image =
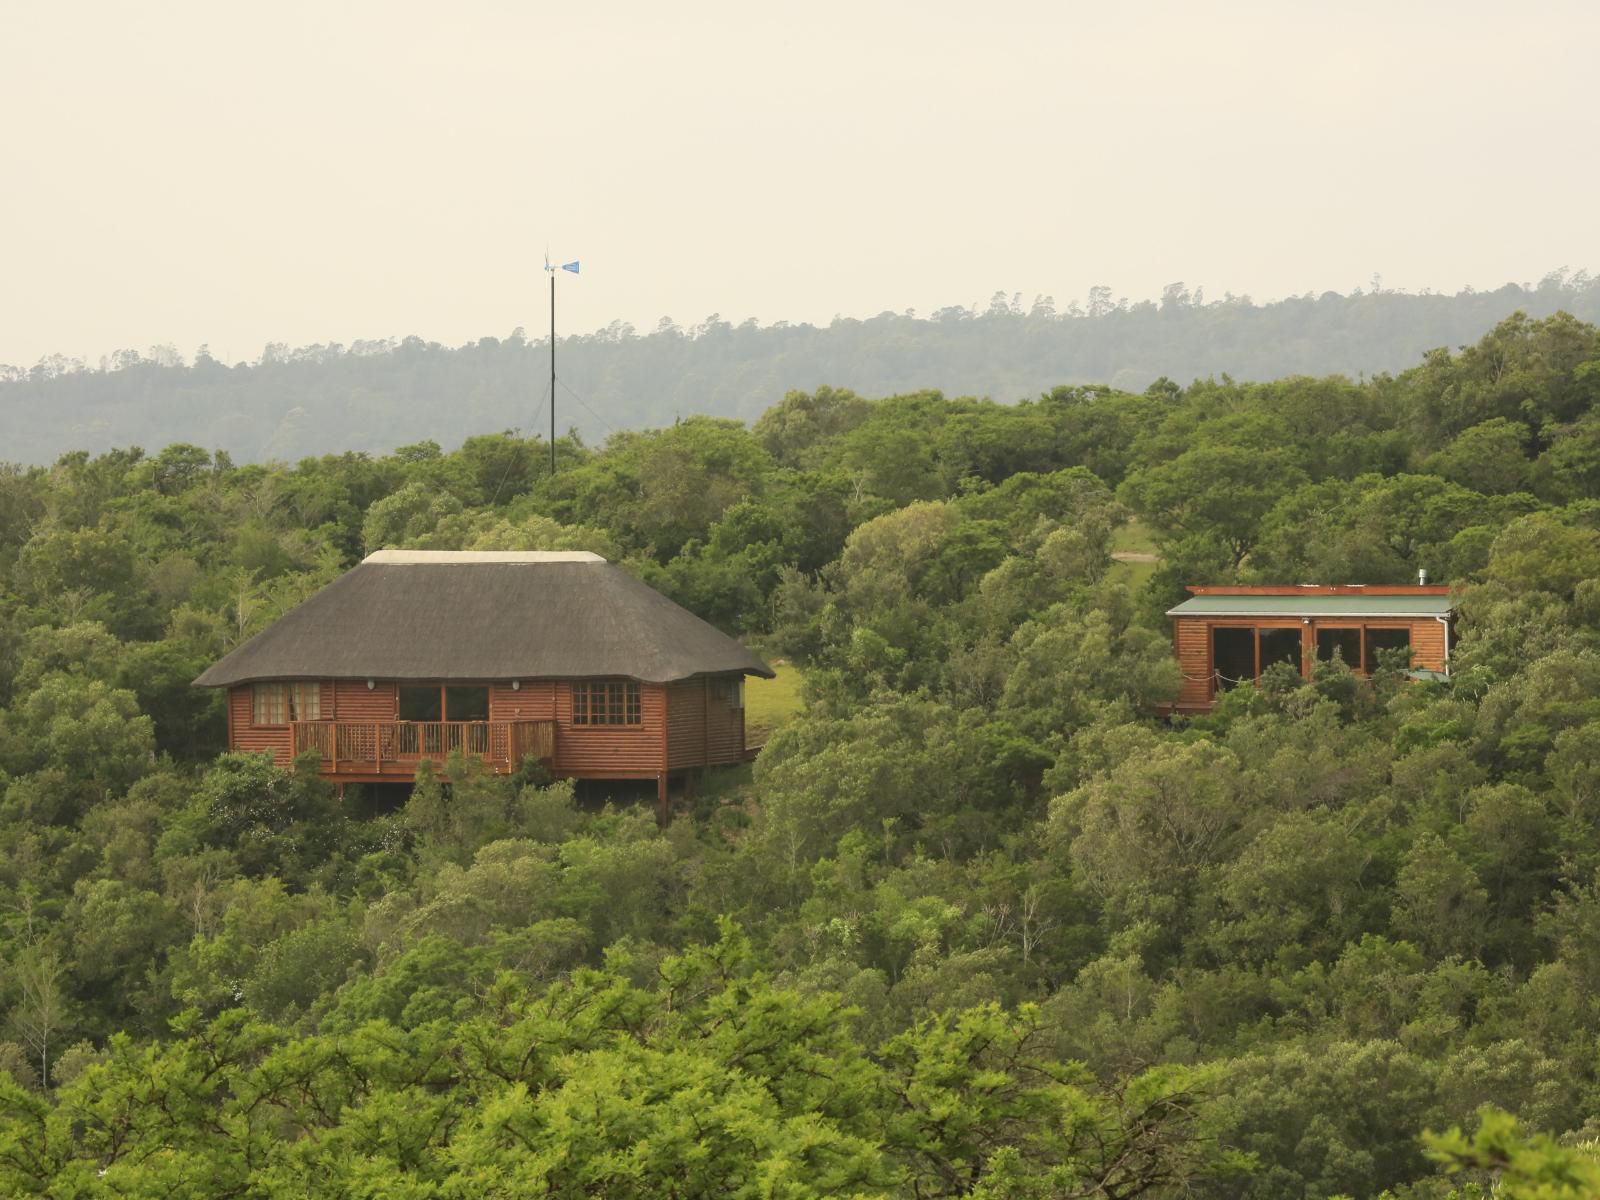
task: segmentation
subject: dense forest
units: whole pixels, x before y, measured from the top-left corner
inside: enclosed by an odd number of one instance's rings
[[[0,467],[0,1192],[61,1197],[1325,1197],[1580,1196],[1600,1186],[1600,330],[1570,315],[1514,315],[1463,350],[1432,350],[1399,373],[1118,387],[1061,384],[1019,403],[814,388],[789,393],[750,423],[701,415],[590,445],[564,438],[553,476],[541,441],[496,433],[253,465],[186,443]],[[716,774],[660,828],[649,806],[536,777],[490,778],[460,759],[395,803],[225,749],[219,696],[189,686],[202,669],[374,548],[595,549],[804,677],[804,704],[749,766]],[[1455,587],[1461,631],[1449,682],[1276,669],[1191,721],[1155,715],[1179,684],[1164,613],[1191,582],[1409,582],[1420,567]],[[250,395],[313,376],[364,412],[356,355],[333,363],[124,367],[123,380],[242,378]],[[1035,318],[981,315],[955,324],[997,362]],[[116,381],[69,374],[0,392],[60,408]],[[1110,555],[1130,529],[1149,531],[1160,562],[1138,577]],[[446,365],[504,348],[393,350],[382,362]],[[1179,313],[1197,343],[1229,314],[1208,304]],[[1160,311],[1083,319],[1100,334],[1164,319]],[[704,354],[745,336],[730,329],[696,339]],[[1328,303],[1351,319],[1379,301]]]
[[[1513,309],[1543,318],[1563,309],[1589,322],[1600,321],[1600,280],[1559,270],[1535,284],[1445,295],[1401,293],[1374,282],[1349,294],[1308,294],[1256,305],[1246,295],[1211,298],[1178,282],[1156,300],[1132,302],[1098,286],[1080,304],[997,293],[986,306],[950,306],[924,317],[890,311],[865,320],[838,318],[828,325],[732,323],[716,315],[685,328],[666,318],[651,332],[616,323],[600,332],[561,339],[556,425],[594,444],[616,431],[663,425],[695,414],[755,420],[778,396],[828,383],[878,397],[929,388],[1011,402],[1061,385],[1097,384],[1137,393],[1162,376],[1184,383],[1218,376],[1258,382],[1301,374],[1364,376],[1407,369],[1432,347],[1472,344]],[[0,367],[0,459],[43,465],[68,452],[185,442],[227,451],[237,462],[292,461],[336,448],[387,454],[403,444],[431,440],[454,446],[468,431],[549,429],[548,343],[518,331],[453,348],[415,337],[308,346],[268,345],[253,361],[225,362],[202,345],[188,362],[175,346],[122,351],[90,364],[55,356],[31,366]],[[529,324],[543,327],[542,307]]]

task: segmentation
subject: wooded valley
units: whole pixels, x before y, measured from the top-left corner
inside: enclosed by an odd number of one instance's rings
[[[299,461],[241,463],[208,445],[64,453],[49,466],[0,465],[0,1192],[64,1197],[365,1196],[1377,1197],[1584,1196],[1600,1186],[1600,330],[1574,316],[1514,314],[1465,349],[1428,351],[1394,374],[1061,385],[1007,405],[927,391],[770,390],[766,411],[641,411],[661,427],[557,444],[504,432],[371,453],[338,424],[271,449]],[[804,697],[751,766],[717,772],[659,828],[651,804],[541,777],[490,778],[459,759],[400,802],[224,750],[222,701],[190,680],[374,549],[594,550],[795,673]],[[1271,670],[1192,721],[1156,717],[1180,686],[1166,613],[1192,583],[1409,583],[1421,568],[1453,589],[1460,630],[1448,681],[1409,681],[1400,668]],[[0,384],[0,403],[46,404],[87,382],[72,375]],[[1111,557],[1132,530],[1147,532],[1156,563],[1136,572]]]

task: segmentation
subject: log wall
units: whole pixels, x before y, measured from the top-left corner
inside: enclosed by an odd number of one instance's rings
[[[668,765],[673,770],[701,765],[706,761],[706,729],[705,710],[707,702],[707,681],[703,677],[669,684],[667,690],[667,731]]]
[[[514,689],[506,682],[490,684],[489,719],[493,721],[548,720],[556,719],[557,706],[556,699],[557,689],[569,686],[550,680],[519,681],[519,688]]]
[[[732,708],[727,702],[726,684],[742,680],[742,676],[718,676],[707,681],[709,700],[707,708],[707,765],[720,765],[742,762],[744,757],[745,741],[744,708]]]
[[[572,687],[563,681],[555,686],[555,718],[558,723],[555,774],[584,778],[654,778],[667,770],[666,685],[640,683],[641,724],[637,726],[573,726],[572,721]]]
[[[634,726],[573,726],[572,686],[568,681],[528,680],[513,690],[508,682],[489,684],[490,722],[557,721],[555,773],[583,778],[653,778],[669,769],[668,685],[640,683],[641,724]],[[674,710],[679,727],[672,767],[739,761],[743,750],[743,711],[729,709],[721,695],[702,680],[672,685],[686,697]],[[393,722],[398,716],[398,684],[381,680],[369,691],[363,679],[321,683],[321,718],[330,722]],[[258,726],[252,724],[252,687],[247,684],[230,689],[228,705],[229,746],[236,751],[272,752],[275,762],[287,768],[292,761],[290,725]]]
[[[1318,628],[1409,629],[1413,668],[1445,671],[1448,663],[1445,626],[1431,617],[1405,618],[1371,618],[1347,617],[1314,619],[1309,622],[1274,617],[1174,617],[1174,651],[1183,676],[1177,708],[1209,708],[1214,699],[1212,692],[1212,629],[1217,628],[1302,628],[1303,673],[1309,678],[1310,666],[1315,659],[1316,635]]]

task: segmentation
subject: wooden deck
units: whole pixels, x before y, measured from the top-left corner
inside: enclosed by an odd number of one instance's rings
[[[346,780],[409,779],[424,759],[441,766],[448,756],[458,752],[480,758],[495,774],[512,774],[528,756],[550,764],[556,757],[556,721],[550,720],[533,721],[433,722],[382,721],[320,721],[291,723],[292,750],[294,757],[313,750],[322,756],[321,774]]]

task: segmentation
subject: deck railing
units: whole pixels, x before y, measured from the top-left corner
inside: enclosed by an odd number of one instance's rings
[[[515,769],[526,757],[554,760],[556,731],[555,721],[474,722],[342,721],[292,722],[292,744],[294,756],[313,750],[321,754],[323,774],[355,774],[410,773],[423,758],[441,762],[455,751],[483,759],[491,768],[504,773]]]

